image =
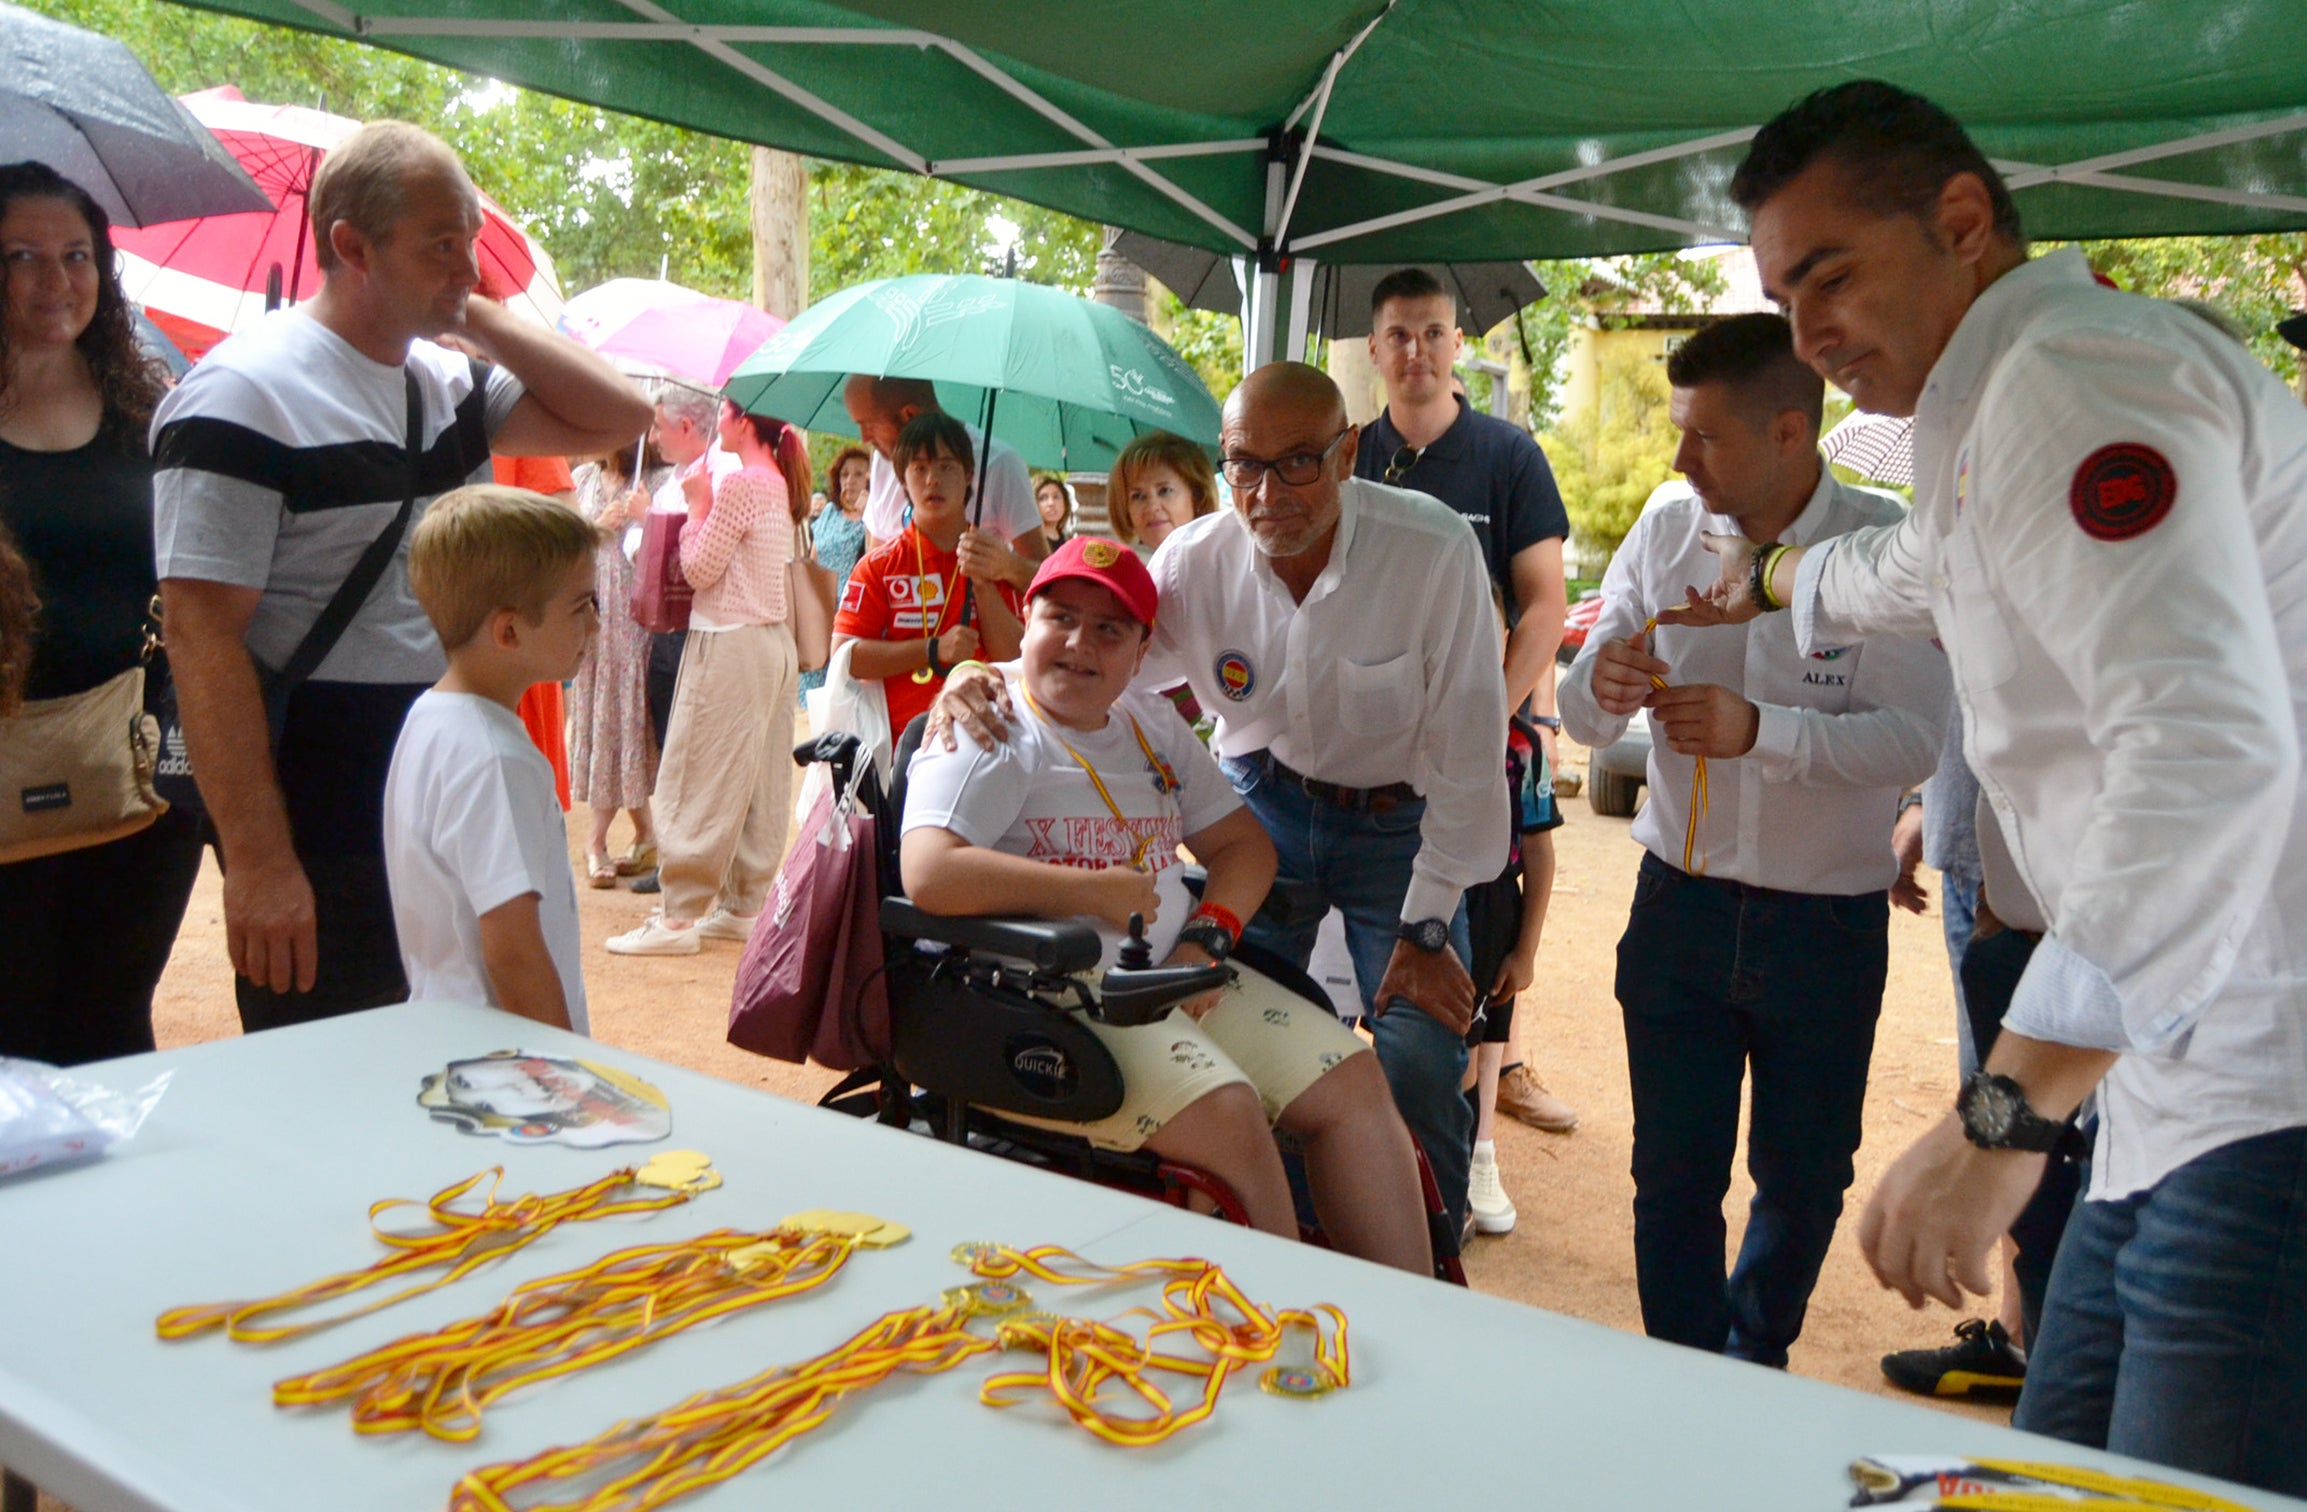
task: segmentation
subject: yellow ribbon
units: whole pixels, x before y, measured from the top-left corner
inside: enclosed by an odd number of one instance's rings
[[[1019,690],[1028,708],[1087,775],[1104,804],[1125,834],[1132,824],[1124,814],[1094,765],[1059,733],[1055,722],[1044,713],[1021,681]],[[1155,753],[1134,715],[1125,711],[1135,739],[1152,772],[1160,783],[1165,797],[1175,791],[1177,780],[1169,765]],[[1136,839],[1130,864],[1133,869],[1144,871],[1145,854],[1156,836],[1149,834]]]
[[[378,1240],[397,1253],[358,1270],[340,1273],[266,1299],[193,1305],[164,1312],[155,1325],[162,1340],[182,1339],[221,1328],[229,1338],[246,1343],[266,1343],[302,1337],[443,1287],[534,1242],[562,1224],[653,1211],[678,1205],[720,1183],[703,1157],[691,1152],[668,1152],[643,1167],[624,1167],[582,1187],[546,1196],[527,1195],[499,1201],[502,1166],[479,1172],[440,1191],[424,1204],[431,1227],[411,1232],[388,1230],[377,1220],[391,1209],[418,1206],[405,1198],[380,1201],[369,1208],[370,1225]],[[439,1275],[334,1316],[300,1323],[260,1324],[259,1320],[301,1310],[427,1269],[442,1269]],[[479,1212],[460,1211],[454,1204],[487,1179],[490,1190]],[[642,1186],[660,1188],[660,1196],[615,1198],[616,1192]]]
[[[812,1232],[789,1223],[764,1233],[721,1229],[679,1243],[625,1249],[588,1266],[525,1283],[488,1313],[399,1340],[329,1368],[276,1382],[273,1399],[278,1406],[324,1405],[350,1399],[355,1431],[380,1435],[418,1429],[437,1439],[460,1442],[476,1438],[486,1406],[521,1387],[583,1370],[706,1322],[814,1289],[833,1279],[862,1242],[855,1233]]]
[[[935,1374],[1000,1347],[1046,1354],[1045,1368],[997,1375],[983,1383],[981,1401],[1005,1408],[1043,1391],[1083,1428],[1123,1448],[1156,1444],[1212,1414],[1224,1381],[1237,1369],[1274,1360],[1291,1330],[1308,1329],[1315,1338],[1312,1368],[1268,1370],[1267,1389],[1286,1396],[1319,1396],[1349,1383],[1345,1317],[1327,1303],[1302,1311],[1267,1311],[1246,1299],[1217,1266],[1198,1259],[1154,1260],[1121,1267],[1097,1266],[1055,1245],[1019,1251],[995,1244],[970,1244],[954,1253],[980,1280],[945,1292],[937,1304],[889,1313],[825,1354],[692,1397],[655,1416],[619,1423],[589,1441],[470,1472],[453,1489],[450,1512],[514,1512],[517,1493],[567,1491],[564,1500],[521,1500],[524,1512],[644,1512],[732,1477],[828,1420],[844,1400],[899,1373]],[[1031,1311],[1031,1297],[1007,1281],[1021,1273],[1061,1287],[1160,1281],[1161,1307],[1124,1313],[1153,1320],[1141,1336],[1114,1324]],[[1152,1378],[1162,1372],[1199,1384],[1197,1397],[1180,1408]],[[1118,1412],[1108,1401],[1118,1384],[1151,1412]],[[979,1317],[997,1320],[993,1339],[971,1330]],[[1171,1338],[1193,1343],[1198,1355],[1156,1346]]]
[[[1710,806],[1710,792],[1706,757],[1702,753],[1695,758],[1688,810],[1683,868],[1687,875],[1705,876],[1705,857],[1698,847],[1699,833]],[[1642,632],[1647,641],[1659,623],[1653,615],[1646,622]],[[1664,691],[1670,686],[1665,679],[1654,674],[1650,680],[1655,690]]]

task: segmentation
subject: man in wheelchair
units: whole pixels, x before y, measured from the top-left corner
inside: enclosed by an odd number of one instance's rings
[[[1009,914],[1094,922],[1106,942],[1102,965],[1112,967],[1133,915],[1141,917],[1155,959],[1182,966],[1224,962],[1277,872],[1268,837],[1173,705],[1157,695],[1130,692],[1157,610],[1155,586],[1136,555],[1107,541],[1077,538],[1048,557],[1031,584],[1020,662],[1007,675],[1025,717],[1012,739],[987,749],[965,734],[951,752],[925,742],[908,770],[901,853],[902,881],[914,906],[932,915]],[[1081,1134],[1108,1150],[1144,1150],[1208,1172],[1233,1187],[1256,1227],[1290,1237],[1299,1232],[1288,1180],[1270,1128],[1278,1126],[1302,1142],[1307,1183],[1324,1232],[1339,1251],[1427,1275],[1433,1265],[1414,1147],[1370,1047],[1324,1009],[1238,963],[1234,982],[1141,1025],[1087,1024],[1121,1067],[1123,1105],[1095,1124],[1024,1120]],[[1184,881],[1180,843],[1208,870],[1198,909]]]

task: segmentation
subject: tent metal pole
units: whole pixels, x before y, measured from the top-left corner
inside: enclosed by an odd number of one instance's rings
[[[1305,360],[1306,345],[1310,327],[1311,297],[1316,280],[1316,264],[1313,259],[1301,257],[1292,259],[1290,274],[1289,316],[1282,350],[1278,355],[1281,360],[1301,362]]]
[[[1069,151],[941,160],[933,160],[930,168],[939,176],[1111,164],[1130,159],[1144,161],[1263,152],[1268,144],[1261,138],[1204,143],[1187,143],[1135,148],[1087,148]]]
[[[1289,226],[1312,160],[1312,151],[1317,142],[1336,81],[1343,67],[1392,10],[1397,0],[1386,0],[1385,6],[1352,38],[1332,55],[1314,92],[1309,98],[1312,108],[1311,121],[1290,180],[1278,221],[1271,229],[1271,237],[1276,247],[1287,247]],[[1282,128],[1286,133],[1306,111],[1308,102],[1302,102]]]
[[[296,4],[348,32],[361,33],[365,30],[362,18],[332,0],[293,0]]]
[[[1112,149],[1116,144],[960,42],[938,37],[934,45],[991,83],[1086,144],[1099,149]],[[1255,239],[1230,219],[1145,164],[1125,155],[1116,162],[1121,168],[1245,246],[1255,246]],[[631,6],[640,0],[623,0]]]
[[[1991,158],[1992,164],[2010,183],[2023,174],[2037,174],[2024,187],[2042,187],[2049,182],[2100,188],[2112,191],[2202,201],[2246,208],[2269,209],[2296,214],[2307,214],[2307,198],[2228,189],[2183,182],[2109,173],[2081,172],[2063,168],[2047,171],[2043,166]],[[2055,172],[2056,178],[2039,177],[2046,171]]]
[[[1741,234],[1734,230],[1569,197],[1546,194],[1546,190],[1631,169],[1708,152],[1750,140],[1759,128],[1744,127],[1504,185],[1328,147],[1315,146],[1314,155],[1372,171],[1469,191],[1453,198],[1339,227],[1330,228],[1295,239],[1294,250],[1310,251],[1325,245],[1506,200],[1670,231],[1704,240],[1742,240]]]
[[[2060,165],[2027,168],[2007,176],[2008,187],[2014,191],[2045,182],[2063,180],[2079,174],[2099,173],[2147,162],[2307,129],[2307,111],[2238,127],[2210,132]]]
[[[916,173],[926,173],[928,163],[920,155],[723,42],[691,36],[691,45],[877,150]],[[619,0],[627,8],[660,23],[679,25],[679,19],[650,0]]]

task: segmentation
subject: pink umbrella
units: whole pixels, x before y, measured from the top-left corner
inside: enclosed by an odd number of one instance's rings
[[[125,290],[195,360],[227,335],[254,324],[273,303],[292,304],[317,292],[321,281],[311,242],[306,192],[324,154],[362,123],[304,107],[254,104],[229,85],[181,97],[193,115],[216,134],[274,202],[275,211],[216,216],[114,232]],[[482,292],[549,326],[556,320],[563,301],[550,259],[493,200],[481,195],[484,223],[478,246]]]
[[[560,327],[575,340],[606,356],[718,391],[736,367],[785,325],[783,320],[742,302],[712,297],[667,281],[620,277],[606,282],[569,299],[560,316]]]

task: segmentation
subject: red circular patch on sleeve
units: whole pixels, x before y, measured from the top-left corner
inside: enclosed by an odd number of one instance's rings
[[[2110,542],[2131,540],[2153,529],[2169,514],[2177,493],[2176,471],[2157,449],[2138,443],[2119,443],[2096,450],[2077,469],[2070,490],[2070,508],[2079,526],[2094,539]]]

